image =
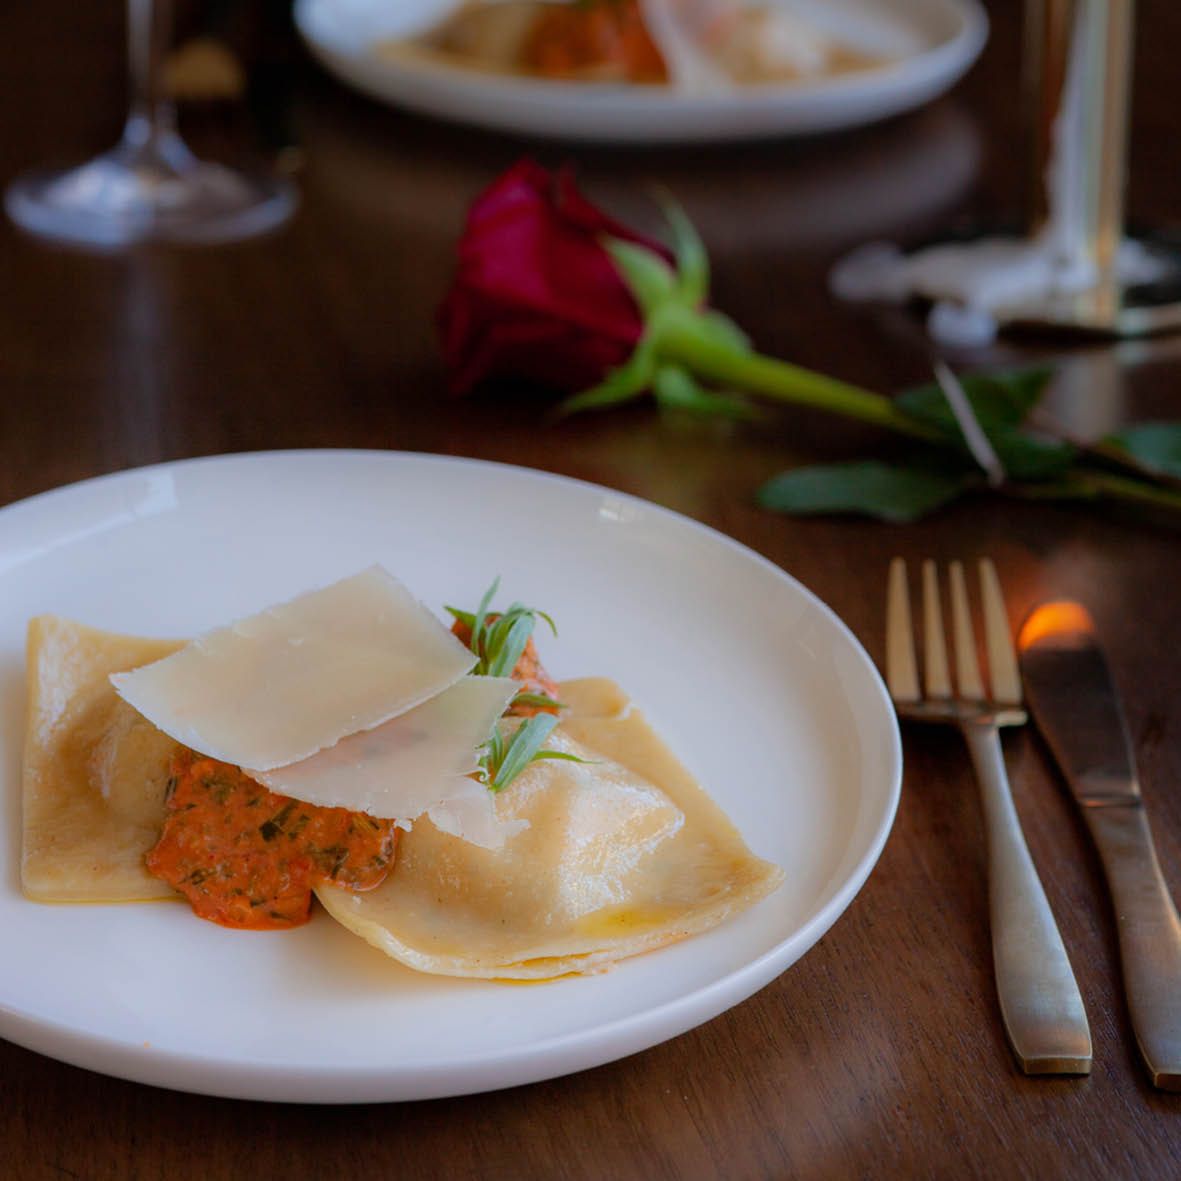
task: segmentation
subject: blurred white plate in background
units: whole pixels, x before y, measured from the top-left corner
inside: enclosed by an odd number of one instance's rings
[[[313,53],[335,76],[376,99],[449,120],[501,130],[571,140],[660,143],[721,141],[826,132],[874,122],[928,102],[954,84],[978,56],[987,38],[988,20],[977,0],[828,0],[874,23],[890,41],[914,47],[910,53],[885,65],[813,80],[742,86],[724,93],[690,94],[668,87],[556,81],[499,75],[423,57],[382,55],[374,47],[383,40],[415,36],[437,25],[456,5],[449,0],[295,0],[295,21]]]

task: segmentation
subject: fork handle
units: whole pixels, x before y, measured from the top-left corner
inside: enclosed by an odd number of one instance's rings
[[[1003,1020],[1013,1051],[1026,1074],[1086,1074],[1091,1071],[1092,1043],[1082,999],[1062,940],[1024,838],[1008,782],[998,730],[990,721],[966,721],[962,726],[980,784],[988,845],[990,909],[995,977]]]

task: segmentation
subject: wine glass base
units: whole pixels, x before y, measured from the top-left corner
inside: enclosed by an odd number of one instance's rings
[[[1132,338],[1159,335],[1181,331],[1181,247],[1174,241],[1152,234],[1124,240],[1154,264],[1155,273],[1136,279],[1125,279],[1117,275],[1081,291],[1057,294],[1047,293],[1036,299],[1013,304],[997,309],[997,321],[1002,329],[1011,333],[1043,332],[1105,338]]]
[[[17,179],[5,193],[5,209],[16,224],[35,235],[65,243],[100,249],[115,249],[142,242],[223,243],[247,238],[278,228],[292,213],[296,204],[295,188],[283,177],[234,169],[195,159],[182,149],[169,160],[129,152],[121,147],[73,169],[29,174]]]

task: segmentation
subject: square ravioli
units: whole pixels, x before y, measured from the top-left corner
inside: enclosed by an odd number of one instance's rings
[[[180,642],[115,635],[47,614],[29,622],[27,652],[28,711],[22,781],[23,796],[21,882],[27,897],[44,902],[110,902],[175,898],[172,888],[148,874],[143,857],[160,836],[171,758],[181,748],[121,699],[108,679],[111,673],[130,670],[168,655],[182,647]]]

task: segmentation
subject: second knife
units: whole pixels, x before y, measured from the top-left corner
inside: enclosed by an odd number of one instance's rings
[[[1040,606],[1025,622],[1018,637],[1019,663],[1030,709],[1057,760],[1099,850],[1114,905],[1128,1005],[1139,1046],[1156,1086],[1168,1090],[1181,1090],[1181,923],[1160,870],[1142,799],[1122,709],[1089,613],[1078,602],[1060,601]]]

